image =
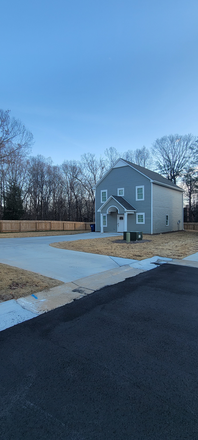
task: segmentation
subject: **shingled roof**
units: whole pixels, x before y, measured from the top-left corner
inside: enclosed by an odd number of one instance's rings
[[[112,197],[121,205],[128,211],[136,211],[136,209],[122,197],[121,196],[117,196],[113,195],[110,197]]]
[[[171,187],[178,190],[183,191],[180,187],[175,184],[170,180],[160,175],[160,174],[143,167],[133,163],[124,159],[120,159],[118,160],[122,160],[125,162],[137,171],[147,177],[154,182],[157,183]]]
[[[136,209],[122,197],[120,196],[111,195],[103,204],[98,210],[98,212],[102,212],[100,211],[108,204],[111,199],[113,199],[122,206],[123,209],[127,211],[132,211],[132,212],[136,211]]]

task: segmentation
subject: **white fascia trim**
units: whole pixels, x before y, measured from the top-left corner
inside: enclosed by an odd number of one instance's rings
[[[109,197],[106,201],[106,202],[103,203],[101,207],[97,210],[97,212],[101,212],[101,211],[110,200],[110,199],[114,197],[110,196]]]
[[[121,206],[124,210],[124,211],[129,213],[130,212],[136,212],[136,210],[128,210],[119,202],[112,196],[110,196],[104,204],[99,208],[97,212],[101,212],[101,211],[110,200],[111,199],[112,199]]]
[[[114,208],[119,212],[119,210],[117,206],[112,205],[108,207],[110,208],[107,209],[107,214],[109,214],[109,211],[108,213],[109,209]],[[114,210],[113,212],[115,212]]]
[[[153,182],[151,182],[151,236],[153,233]]]
[[[173,187],[164,183],[162,183],[158,181],[151,180],[151,183],[153,183],[157,185],[161,186],[174,190],[181,192],[184,192],[182,193],[186,192],[181,188],[177,186],[175,187]]]

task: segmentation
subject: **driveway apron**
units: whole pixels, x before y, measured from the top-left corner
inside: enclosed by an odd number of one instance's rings
[[[115,268],[124,264],[127,264],[128,260],[123,259],[118,263],[114,257],[114,259],[108,256],[72,251],[55,248],[50,246],[50,243],[53,243],[63,241],[72,241],[82,239],[90,239],[104,237],[104,235],[97,233],[87,233],[68,236],[57,236],[20,238],[0,239],[0,263],[6,264],[34,272],[65,282],[69,282],[98,273]],[[117,236],[121,234],[105,234],[105,236]]]

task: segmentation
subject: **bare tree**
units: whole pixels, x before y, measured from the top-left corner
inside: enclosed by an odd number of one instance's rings
[[[89,214],[87,211],[87,218],[88,216],[92,222],[95,214],[95,186],[98,180],[100,180],[104,174],[106,170],[106,166],[105,161],[101,158],[98,160],[94,154],[88,153],[81,156],[81,170],[82,174],[81,178],[81,182],[86,193],[85,195],[87,210],[89,206]]]
[[[155,158],[156,165],[156,169],[162,174],[175,183],[177,178],[181,176],[187,164],[191,162],[192,158],[192,152],[196,142],[196,138],[190,134],[182,136],[177,134],[173,135],[165,136],[159,139],[157,139],[153,145],[152,151]]]
[[[82,210],[83,197],[82,194],[82,176],[80,164],[76,161],[65,161],[62,165],[62,169],[64,177],[64,182],[66,197],[66,220],[79,220],[79,217]]]
[[[0,108],[0,160],[3,161],[8,161],[8,160],[14,152],[21,150],[24,154],[30,151],[30,148],[33,142],[33,135],[25,127],[19,120],[10,117],[10,110],[4,111]]]
[[[135,163],[140,166],[145,167],[146,167],[148,163],[150,158],[150,154],[148,149],[144,146],[140,149],[136,149],[135,152]]]
[[[189,214],[189,220],[190,222],[193,221],[193,217],[192,200],[192,195],[196,192],[198,191],[198,172],[195,168],[191,167],[189,167],[185,170],[182,181],[183,180],[185,187],[185,192],[187,196],[188,200]]]
[[[50,201],[51,191],[50,178],[51,180],[51,174],[50,174],[52,163],[51,159],[45,159],[43,156],[39,155],[38,156],[30,158],[28,169],[28,196],[29,200],[28,204],[30,217],[39,220],[46,219],[48,214],[48,210]]]
[[[108,169],[114,166],[115,162],[122,156],[120,154],[115,147],[111,147],[107,149],[106,149],[104,153],[106,158],[105,160],[106,164],[106,169]]]
[[[128,150],[122,154],[123,159],[124,159],[130,162],[134,163],[135,161],[134,155],[134,151],[132,150]]]

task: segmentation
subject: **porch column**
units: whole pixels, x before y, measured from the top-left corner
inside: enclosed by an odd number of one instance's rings
[[[124,232],[127,232],[127,214],[129,213],[125,212],[124,215]]]
[[[101,233],[103,233],[103,215],[101,212],[100,217],[100,223],[101,229]]]

